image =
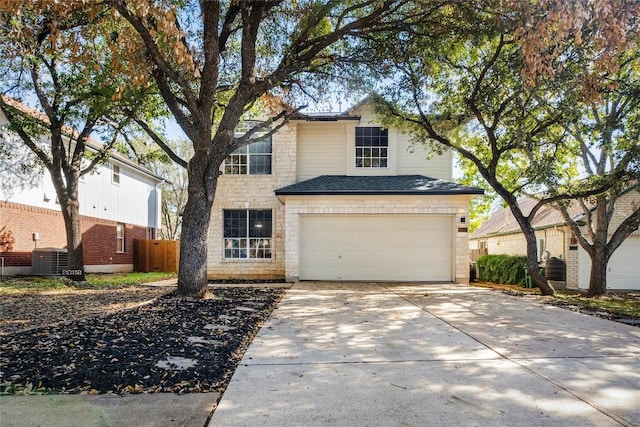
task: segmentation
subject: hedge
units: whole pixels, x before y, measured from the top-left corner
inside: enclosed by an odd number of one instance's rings
[[[477,264],[480,275],[479,279],[483,281],[500,284],[524,284],[525,278],[526,260],[526,256],[494,255],[486,255],[481,257],[477,260]]]

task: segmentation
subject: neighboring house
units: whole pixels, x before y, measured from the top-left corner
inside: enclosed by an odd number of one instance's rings
[[[97,166],[94,171],[80,178],[79,189],[80,212],[82,217],[84,263],[86,272],[127,272],[133,270],[133,239],[155,238],[156,230],[160,228],[161,178],[123,156],[114,154],[104,163]],[[46,169],[31,182],[24,182],[11,170],[12,165],[0,164],[0,179],[5,183],[12,181],[14,186],[0,185],[0,253],[4,275],[28,274],[32,272],[32,251],[44,248],[64,248],[66,244],[65,227],[54,187],[49,174]],[[23,151],[14,156],[29,162],[35,162],[35,156],[22,144],[17,139],[12,145],[16,151]],[[101,144],[89,140],[89,150],[98,150]],[[8,123],[4,115],[0,110],[0,127]],[[8,143],[0,137],[0,144]]]
[[[450,152],[428,158],[428,151],[420,144],[414,145],[407,134],[381,127],[366,103],[361,103],[345,113],[301,114],[267,140],[255,143],[232,154],[224,164],[213,207],[209,236],[208,278],[212,279],[235,278],[353,281],[437,281],[466,283],[469,279],[468,226],[469,204],[482,190],[452,183],[452,156]]]
[[[591,264],[590,256],[579,245],[570,228],[566,226],[560,213],[552,207],[546,206],[539,210],[532,222],[538,242],[538,257],[541,262],[552,256],[565,261],[565,271],[566,287],[572,289],[588,289]],[[484,249],[490,254],[526,255],[526,242],[519,226],[508,208],[498,210],[472,234],[469,241],[471,250]],[[626,239],[620,247],[615,251],[608,264],[607,275],[607,289],[640,289],[640,232],[636,231]],[[608,231],[613,232],[623,220],[635,210],[640,202],[640,194],[636,191],[629,191],[617,200],[613,217]],[[530,198],[523,198],[518,201],[524,213],[529,213],[537,201]],[[569,212],[577,222],[585,215],[581,208],[576,204]]]

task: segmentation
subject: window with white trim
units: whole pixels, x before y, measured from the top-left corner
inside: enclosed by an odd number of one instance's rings
[[[386,168],[388,165],[388,130],[378,127],[355,127],[355,168]]]
[[[272,210],[224,210],[224,230],[223,235],[224,258],[231,259],[248,259],[252,258],[263,259],[272,257]]]
[[[240,148],[231,153],[225,161],[224,173],[232,175],[270,175],[272,172],[272,140],[270,136],[256,141],[246,146]]]
[[[116,184],[120,184],[120,166],[113,164],[112,167],[112,183]]]
[[[119,253],[124,253],[125,251],[125,224],[121,223],[117,223],[116,228],[116,252]]]

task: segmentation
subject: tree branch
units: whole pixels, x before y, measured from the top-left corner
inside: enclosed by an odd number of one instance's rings
[[[137,123],[154,142],[175,162],[182,167],[187,168],[188,164],[185,160],[178,156],[160,137],[157,133],[153,131],[149,125],[143,120],[139,119],[132,111],[128,109],[124,109],[125,114]]]

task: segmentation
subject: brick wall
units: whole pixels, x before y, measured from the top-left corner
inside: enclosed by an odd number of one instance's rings
[[[0,234],[5,233],[9,244],[3,247],[0,256],[5,257],[5,266],[31,266],[31,253],[34,248],[56,247],[61,248],[66,247],[66,237],[63,218],[61,212],[53,210],[6,202],[0,202],[0,230]],[[133,264],[133,240],[146,238],[146,227],[126,224],[125,229],[125,253],[116,253],[116,222],[86,216],[82,216],[83,244],[84,264],[90,265]],[[33,239],[33,233],[38,233],[39,239],[36,243]]]

